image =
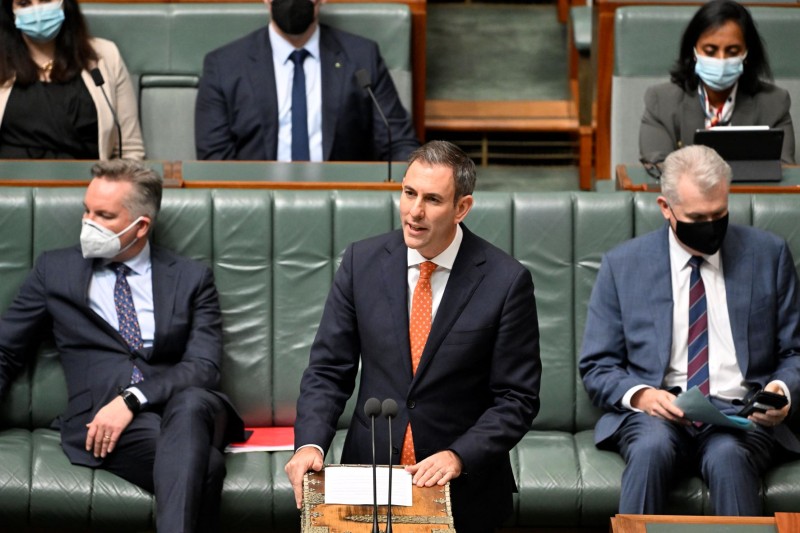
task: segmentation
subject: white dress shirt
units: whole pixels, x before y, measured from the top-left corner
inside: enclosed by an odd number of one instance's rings
[[[292,121],[291,105],[294,70],[294,65],[289,56],[295,51],[295,47],[278,34],[271,23],[268,28],[273,57],[273,62],[278,103],[278,117],[279,121],[277,161],[291,161]],[[322,142],[322,98],[320,48],[320,30],[318,25],[309,41],[302,47],[310,53],[303,64],[305,74],[309,140],[311,161],[323,161]]]
[[[408,309],[410,318],[413,294],[420,275],[420,264],[426,261],[432,261],[438,266],[431,275],[432,305],[431,321],[433,321],[444,293],[455,260],[463,238],[463,232],[460,226],[456,226],[456,234],[450,245],[441,253],[432,259],[426,259],[416,250],[408,248]]]

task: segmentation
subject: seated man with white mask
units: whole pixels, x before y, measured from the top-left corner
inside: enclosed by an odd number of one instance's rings
[[[129,159],[95,164],[85,196],[81,245],[43,253],[0,321],[0,396],[4,395],[39,339],[52,333],[66,378],[69,401],[66,411],[53,424],[60,429],[62,449],[73,464],[107,470],[155,494],[157,505],[156,527],[160,531],[219,532],[219,505],[225,469],[223,450],[227,441],[243,439],[243,423],[227,398],[218,391],[222,350],[221,313],[211,271],[207,266],[148,243],[161,204],[162,180],[156,173]]]

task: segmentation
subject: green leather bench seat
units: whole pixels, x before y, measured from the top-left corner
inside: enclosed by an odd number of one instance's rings
[[[162,213],[155,227],[154,241],[212,265],[223,310],[225,353],[222,386],[251,426],[292,426],[299,384],[330,284],[345,246],[350,242],[398,227],[397,193],[345,191],[281,191],[214,189],[167,189]],[[508,526],[533,529],[590,527],[604,530],[616,509],[623,463],[617,454],[595,449],[591,432],[599,413],[591,406],[576,371],[587,303],[602,254],[616,243],[658,227],[663,222],[653,195],[621,193],[480,193],[467,221],[470,228],[518,258],[533,273],[539,313],[543,367],[541,411],[528,434],[512,452],[512,462],[520,490]],[[154,500],[149,494],[107,473],[69,465],[59,446],[58,435],[47,427],[66,404],[63,373],[48,340],[0,404],[0,529],[12,531],[70,529],[123,532],[152,530]],[[5,309],[40,251],[78,242],[83,191],[79,189],[0,187],[0,309]],[[222,503],[225,531],[298,531],[299,517],[283,468],[291,452],[229,454]],[[731,220],[772,230],[788,239],[796,258],[800,258],[800,232],[796,231],[800,197],[793,195],[735,195],[731,201]],[[800,495],[800,460],[771,470],[764,478],[763,492],[767,512],[798,511]],[[672,492],[672,511],[683,513],[709,513],[707,490],[697,477],[685,477]],[[337,462],[349,417],[345,415],[327,461]]]
[[[196,158],[194,144],[194,106],[205,54],[266,25],[270,15],[263,3],[223,3],[87,3],[81,6],[93,36],[109,39],[116,43],[125,61],[139,96],[140,115],[146,151],[148,159],[191,160]],[[319,16],[322,22],[376,41],[405,108],[410,111],[412,107],[411,14],[408,6],[400,4],[345,3],[324,5]]]

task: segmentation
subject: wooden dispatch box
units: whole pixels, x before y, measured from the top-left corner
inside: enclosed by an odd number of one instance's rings
[[[301,518],[301,533],[372,533],[373,517],[373,507],[369,505],[344,505],[324,503],[325,484],[325,469],[320,472],[308,472],[304,478],[304,494]],[[412,486],[412,497],[413,505],[409,507],[392,506],[392,533],[455,533],[453,522],[449,483],[444,486],[422,487]],[[385,531],[387,506],[378,506],[378,519],[380,531]],[[324,468],[334,468],[342,465],[329,465]]]

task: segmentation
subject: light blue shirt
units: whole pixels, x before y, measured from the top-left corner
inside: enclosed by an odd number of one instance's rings
[[[268,27],[270,42],[273,54],[273,60],[278,106],[278,118],[279,122],[277,156],[277,161],[291,161],[292,121],[291,105],[294,70],[294,64],[289,58],[296,48],[278,34],[271,23]],[[323,161],[322,140],[322,98],[320,48],[320,30],[318,25],[311,37],[304,47],[310,54],[303,63],[306,82],[306,93],[310,155],[310,161]]]
[[[123,263],[132,270],[127,276],[128,283],[130,287],[145,349],[153,346],[155,331],[155,324],[152,279],[152,267],[149,241],[138,255]],[[98,261],[95,265],[89,288],[89,307],[94,311],[115,329],[119,332],[119,322],[114,301],[114,289],[116,282],[116,273],[108,266],[111,261]],[[146,397],[135,387],[128,388],[138,397],[143,406],[146,402]]]

